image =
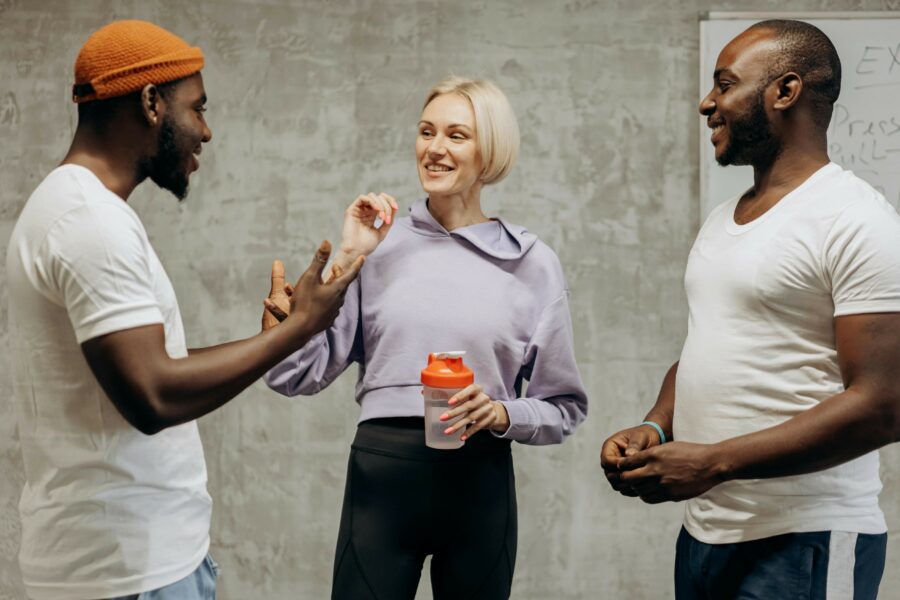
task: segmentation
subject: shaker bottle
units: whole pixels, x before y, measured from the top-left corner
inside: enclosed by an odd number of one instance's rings
[[[440,421],[440,416],[452,408],[447,403],[452,396],[474,382],[474,374],[463,362],[464,351],[429,353],[427,367],[421,371],[421,380],[423,385],[426,446],[438,449],[457,449],[465,443],[458,438],[464,433],[464,428],[449,435],[444,434],[444,430],[464,417],[464,415],[445,421]]]

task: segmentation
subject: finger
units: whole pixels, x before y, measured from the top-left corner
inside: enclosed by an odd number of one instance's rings
[[[465,401],[483,391],[483,388],[478,384],[470,384],[470,385],[453,395],[448,401],[448,405],[453,406],[463,401]]]
[[[268,310],[264,308],[261,325],[262,327],[262,331],[266,331],[279,324],[279,320],[271,314]]]
[[[355,212],[357,216],[361,216],[377,212],[377,207],[373,205],[372,200],[368,195],[361,195],[348,207],[348,211]]]
[[[621,481],[617,476],[617,474],[609,474],[608,479],[611,486],[614,490],[627,497],[635,497],[639,495],[631,486]]]
[[[275,258],[272,264],[271,281],[271,287],[269,296],[273,296],[285,287],[285,274],[283,262]]]
[[[632,487],[620,481],[610,481],[611,488],[621,494],[628,497],[635,497],[639,495]]]
[[[614,490],[618,491],[623,485],[617,473],[607,471],[604,474],[607,480],[610,485]]]
[[[325,281],[326,285],[330,283],[342,273],[343,271],[336,262],[333,262],[330,270],[330,274]]]
[[[266,299],[264,303],[266,310],[280,322],[285,320],[289,315],[272,302],[270,300]]]
[[[471,426],[463,438],[470,436],[470,434],[496,421],[496,413],[490,404],[486,404],[477,409],[470,412],[465,415],[453,426],[444,431],[450,435],[455,431],[463,428],[469,423]]]
[[[287,296],[292,296],[294,292],[294,289],[292,285],[288,283],[286,283],[283,289]]]
[[[485,404],[478,408],[468,413],[464,418],[468,419],[473,426],[477,426],[477,430],[485,427],[497,421],[499,417],[492,402],[485,396],[487,400]]]
[[[386,222],[386,218],[385,207],[381,200],[374,192],[370,192],[367,196],[370,200],[370,204],[377,212],[378,216],[381,220]]]
[[[621,480],[635,487],[642,485],[642,482],[649,480],[658,479],[658,475],[649,472],[648,467],[639,467],[631,470],[620,468],[620,476]]]
[[[650,450],[643,450],[626,457],[620,460],[618,465],[620,470],[633,470],[645,466],[649,461],[652,455],[652,449]]]
[[[390,203],[386,196],[382,193],[383,194],[379,194],[379,200],[383,208],[383,211],[385,216],[384,221],[384,225],[389,227],[393,223],[394,215],[394,211],[393,207]]]
[[[365,256],[359,256],[341,276],[334,278],[330,284],[335,285],[345,288],[356,278],[365,261]]]
[[[640,451],[645,449],[649,446],[651,439],[647,432],[640,429],[635,429],[630,436],[629,442],[624,453],[625,456],[630,456]]]
[[[379,198],[383,205],[385,209],[386,217],[385,222],[388,226],[392,223],[395,210],[396,210],[396,203],[391,197],[383,192],[379,194]]]
[[[322,274],[330,256],[331,250],[331,244],[325,239],[320,245],[315,254],[307,270],[304,274],[298,281],[295,287],[299,286],[303,277],[308,276],[315,276],[314,281],[318,282],[322,281]]]
[[[468,413],[467,418],[473,421],[479,421],[490,415],[494,415],[495,419],[497,415],[487,396],[484,396],[485,400],[483,404],[475,404],[476,408]]]
[[[617,469],[619,459],[623,458],[621,447],[615,440],[609,439],[604,444],[601,450],[601,466],[605,469]]]
[[[632,490],[640,496],[655,495],[661,493],[661,486],[658,478],[651,478],[647,480],[638,482],[633,482],[627,485],[632,488]]]
[[[371,195],[373,199],[377,204],[379,215],[384,224],[389,224],[392,211],[390,206],[382,194],[376,194],[372,193]]]
[[[496,412],[488,406],[490,410],[488,414],[481,418],[476,418],[476,421],[468,428],[466,430],[462,436],[460,437],[461,441],[465,441],[480,431],[487,428],[497,420]]]
[[[468,414],[468,413],[475,408],[468,402],[467,403],[458,408],[441,415],[439,419],[441,421],[445,421],[452,424],[449,427],[445,429],[445,434],[451,434],[472,422]]]
[[[480,392],[477,396],[449,410],[440,416],[441,420],[448,420],[460,415],[474,411],[482,405],[489,405],[490,400],[488,396]]]
[[[670,499],[664,494],[654,493],[650,493],[646,495],[641,495],[641,500],[648,504],[659,504]]]
[[[328,285],[334,285],[340,288],[341,293],[347,292],[347,288],[353,281],[355,279],[366,260],[366,256],[359,256],[339,277],[332,277]]]
[[[399,210],[399,206],[394,197],[388,194],[383,194],[389,202],[395,213]]]

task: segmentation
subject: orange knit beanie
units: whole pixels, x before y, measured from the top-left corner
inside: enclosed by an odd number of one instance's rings
[[[149,22],[136,20],[123,20],[108,24],[92,34],[81,49],[75,63],[75,84],[73,88],[73,100],[77,103],[126,95],[140,90],[148,84],[161,84],[189,76],[201,70],[204,65],[203,52],[198,48],[189,46],[184,40],[160,27]]]

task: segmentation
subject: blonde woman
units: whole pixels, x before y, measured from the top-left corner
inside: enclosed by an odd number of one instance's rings
[[[524,228],[484,214],[481,203],[482,187],[502,181],[515,163],[519,142],[518,125],[505,95],[491,82],[450,77],[429,90],[419,123],[415,148],[418,173],[426,197],[412,205],[408,216],[394,220],[397,203],[385,193],[360,196],[346,211],[341,246],[334,263],[345,270],[361,255],[367,258],[358,280],[349,288],[344,306],[335,324],[267,374],[267,385],[286,396],[317,394],[355,361],[360,367],[355,397],[361,408],[358,430],[351,451],[335,562],[332,598],[343,600],[401,600],[414,598],[424,558],[432,554],[431,577],[435,599],[497,599],[509,597],[516,554],[516,499],[510,442],[535,445],[561,443],[586,416],[587,400],[574,357],[567,288],[557,255]],[[475,373],[475,383],[452,398],[447,420],[464,417],[445,433],[466,440],[459,450],[438,450],[425,447],[420,372],[430,351],[466,349],[466,361]],[[285,297],[274,293],[266,302],[270,312],[284,317]]]

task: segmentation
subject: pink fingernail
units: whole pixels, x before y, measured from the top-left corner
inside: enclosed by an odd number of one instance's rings
[[[449,415],[445,413],[446,414],[442,414],[439,418],[439,420],[444,421],[448,419],[449,417]]]
[[[448,427],[448,428],[444,430],[444,434],[447,435],[449,435],[453,433],[453,429],[452,427]]]
[[[454,398],[451,398],[448,402],[448,405],[453,405],[458,401]]]
[[[461,441],[466,441],[468,436],[466,435],[462,435],[460,438]]]

